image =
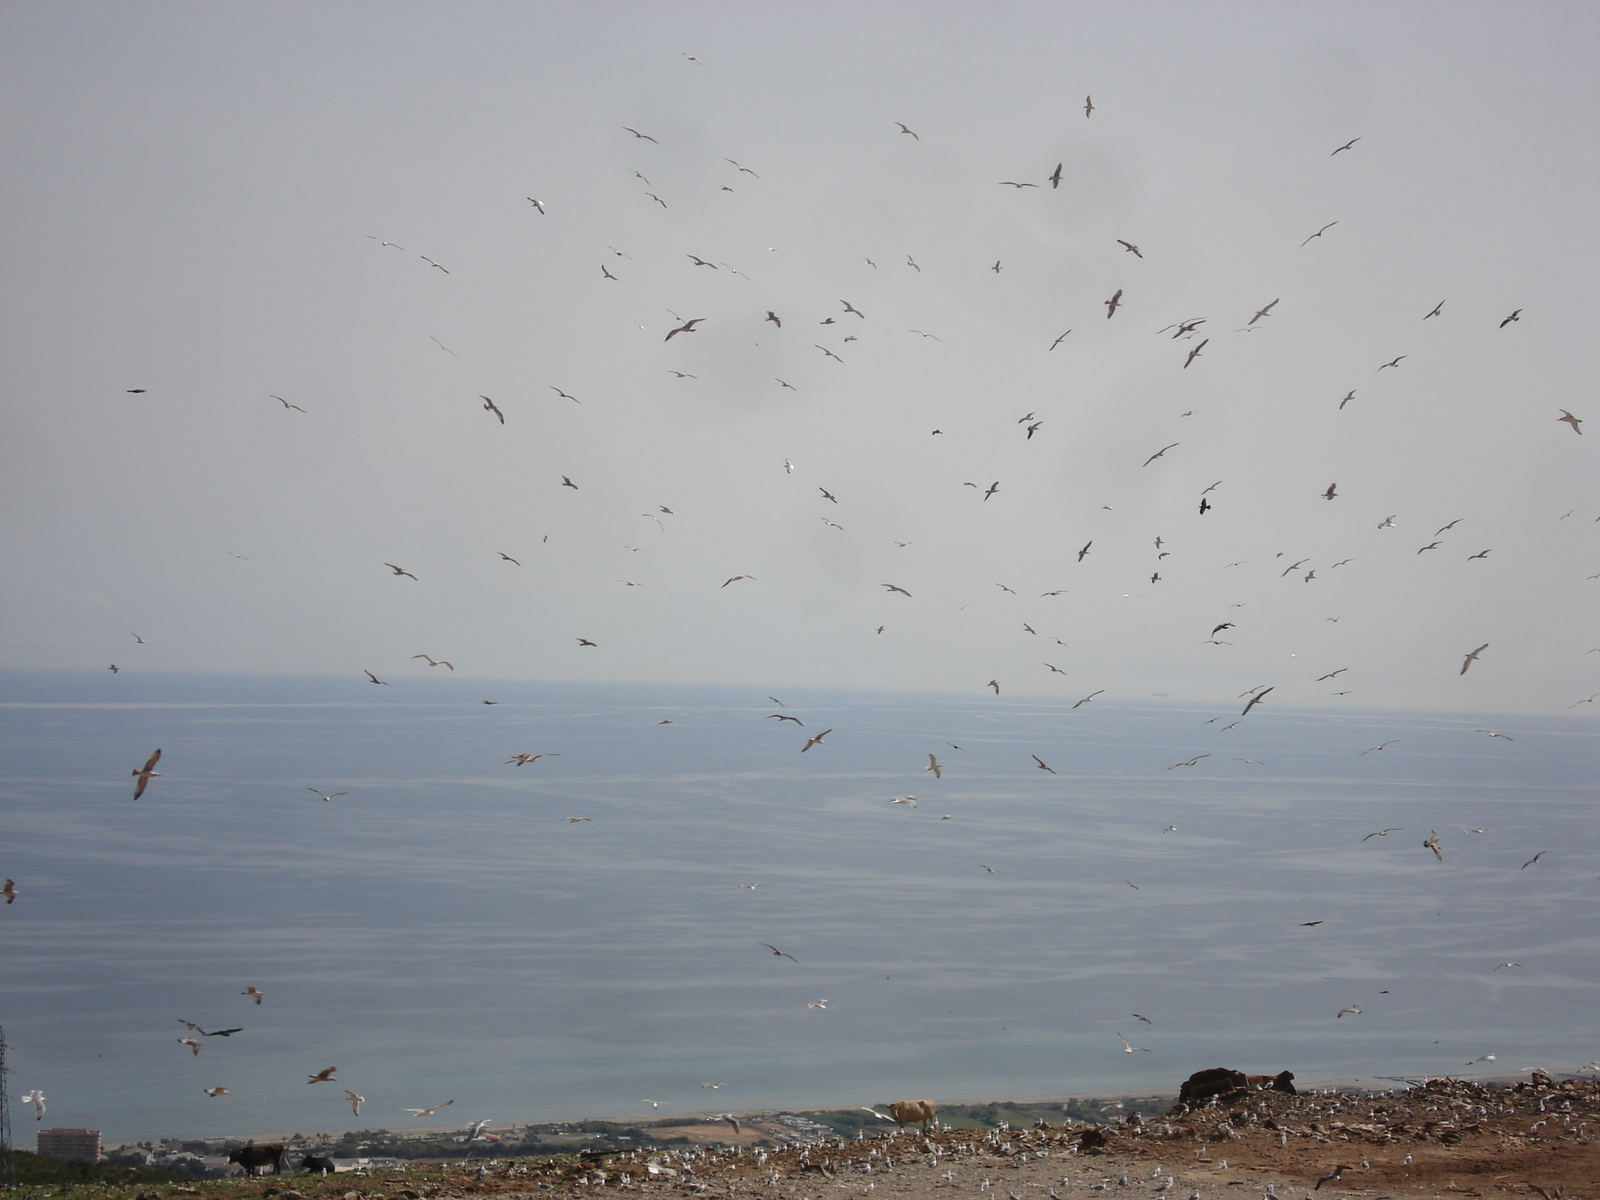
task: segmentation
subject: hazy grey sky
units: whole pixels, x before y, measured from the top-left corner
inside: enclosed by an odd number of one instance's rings
[[[3,665],[18,667],[303,672],[407,680],[429,671],[413,653],[452,660],[463,677],[716,682],[978,692],[991,677],[1015,693],[1222,700],[1269,682],[1279,704],[1559,712],[1600,687],[1600,407],[1595,398],[1596,9],[1583,4],[31,4],[4,5],[5,296]],[[1187,342],[1156,331],[1197,316],[1207,320]],[[675,312],[701,326],[665,343]]]

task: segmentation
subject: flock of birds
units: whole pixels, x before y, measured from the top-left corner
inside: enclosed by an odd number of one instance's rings
[[[839,309],[818,320],[815,313],[802,316],[755,304],[748,319],[758,325],[771,324],[775,329],[794,328],[803,321],[814,323],[814,328],[826,330],[832,344],[813,343],[815,349],[828,359],[843,365],[849,344],[858,340],[857,330],[866,330],[871,320],[867,312],[847,299],[839,298]],[[1208,317],[1188,317],[1158,330],[1158,334],[1189,343],[1180,369],[1187,370],[1204,361],[1204,353],[1211,342]],[[194,1056],[199,1056],[211,1038],[226,1038],[243,1031],[239,1027],[209,1030],[184,1020],[192,1034],[175,1039]],[[676,323],[664,334],[663,344],[692,342],[711,318],[672,314]],[[160,775],[156,768],[163,758],[159,747],[130,773],[135,781],[131,798],[138,801]],[[1234,723],[1222,728],[1231,729],[1263,705],[1268,705],[1277,685],[1263,683],[1237,696],[1244,702]],[[1057,189],[1062,185],[1064,164],[1059,162],[1038,182],[1022,179],[998,180],[998,186],[1016,189]],[[1275,297],[1250,314],[1240,331],[1253,331],[1273,322],[1282,297]],[[1128,320],[1123,314],[1126,289],[1119,288],[1101,302],[1105,320]],[[1488,641],[1463,650],[1458,675],[1465,675],[1492,647]],[[802,754],[827,745],[825,739],[835,730],[831,727],[812,732],[806,729],[797,750]],[[727,263],[686,253],[690,270],[728,271],[743,274]],[[1026,441],[1032,441],[1046,423],[1032,410],[1016,420]],[[983,504],[1004,493],[1001,479],[965,483],[981,496]],[[492,396],[479,394],[483,413],[500,426],[507,424],[507,414]],[[552,751],[514,753],[505,763],[520,768],[557,755]],[[1140,471],[1153,466],[1183,444],[1181,440],[1168,442],[1148,455],[1139,466]],[[409,656],[431,668],[443,668],[452,673],[457,670],[455,662],[423,652]],[[1582,436],[1582,418],[1560,407],[1554,421],[1565,424],[1573,435]],[[419,574],[399,563],[381,562],[393,579],[419,582]],[[1420,844],[1441,863],[1445,858],[1441,834],[1430,830],[1430,836]],[[1195,754],[1165,767],[1169,771],[1195,768],[1214,755],[1208,752]],[[1117,238],[1111,242],[1124,254],[1144,261],[1146,252],[1135,241]],[[1437,530],[1433,540],[1416,551],[1417,556],[1442,548],[1444,535],[1460,522],[1453,521]],[[913,601],[913,591],[897,582],[881,582],[885,595]],[[1156,567],[1148,577],[1152,585],[1161,583],[1160,563],[1170,552],[1163,550],[1163,538],[1155,538]],[[1332,220],[1314,231],[1299,244],[1303,248],[1328,236],[1340,223]],[[1208,644],[1231,645],[1216,636],[1236,627],[1232,620],[1215,623],[1207,640]],[[766,719],[777,720],[779,729],[791,723],[804,730],[804,720],[788,712],[773,712]],[[621,130],[641,144],[660,145],[657,138],[643,130],[624,126]],[[1213,508],[1208,496],[1220,486],[1220,480],[1196,497],[1199,515],[1203,517]],[[336,1083],[334,1066],[311,1073],[306,1084]],[[22,1096],[23,1101],[33,1103],[40,1120],[46,1108],[43,1090],[36,1089]],[[663,528],[662,518],[675,516],[671,507],[657,504],[654,511],[641,514]],[[936,754],[929,753],[924,771],[939,780],[945,769]],[[528,200],[539,219],[554,219],[545,200],[529,196]],[[344,1093],[354,1115],[359,1116],[366,1097],[347,1088]],[[410,1108],[403,1111],[423,1119],[452,1104],[453,1100],[426,1108]],[[1071,704],[1074,711],[1106,694],[1106,689],[1098,687]],[[1401,354],[1375,367],[1378,372],[1401,369],[1409,355]],[[281,396],[272,396],[285,411],[309,416],[307,409]],[[305,788],[326,803],[349,794],[344,791],[325,792],[315,786]],[[1501,330],[1522,322],[1524,309],[1519,307],[1498,323]],[[728,576],[720,587],[760,581],[749,573]],[[403,245],[370,234],[380,249],[408,253]],[[839,507],[838,493],[818,485],[819,501]],[[1079,564],[1095,553],[1095,539],[1090,539],[1074,554]],[[1057,770],[1038,754],[1029,755],[1036,770],[1055,775]],[[1073,330],[1069,328],[1040,350],[1049,354],[1063,345]],[[429,270],[449,275],[449,267],[430,257],[418,254]],[[610,270],[615,260],[600,263],[601,280],[620,283],[619,276]],[[1116,1033],[1124,1053],[1150,1053],[1149,1049],[1131,1044],[1120,1032]],[[522,560],[504,551],[494,551],[500,561],[512,568],[522,568]],[[759,942],[770,954],[799,964],[794,956],[772,944]],[[582,405],[580,398],[553,384],[547,386],[560,399]],[[914,809],[918,805],[915,794],[892,798],[888,803]],[[1363,1004],[1350,1004],[1334,1014],[1338,1019],[1362,1014]],[[1341,498],[1336,480],[1318,494],[1331,503]],[[580,649],[601,649],[593,638],[573,634],[573,640]],[[3,893],[7,906],[15,901],[18,891],[12,879],[6,879]],[[1349,152],[1354,157],[1360,138],[1354,138],[1333,150],[1332,155]],[[203,1089],[205,1096],[217,1098],[232,1094],[226,1086],[210,1086]],[[555,486],[580,492],[581,483],[563,474]],[[394,686],[371,670],[364,671],[366,679],[373,686],[390,687]],[[895,121],[899,135],[921,142],[920,134],[906,125]],[[642,196],[654,205],[667,208],[667,201],[654,191],[642,191]],[[1420,320],[1445,320],[1442,300]],[[1304,559],[1286,565],[1281,577],[1298,574],[1308,561]],[[252,985],[242,993],[256,1005],[263,1003],[263,993]],[[1387,827],[1367,834],[1363,841],[1402,831],[1400,827]],[[756,172],[730,158],[725,160],[739,172],[760,179]],[[827,527],[844,533],[845,526],[825,514],[819,517]],[[1492,739],[1514,740],[1505,734],[1488,728],[1475,731]],[[1391,739],[1361,752],[1365,755],[1383,751],[1400,739]],[[1096,109],[1091,97],[1085,97],[1083,112],[1085,119],[1092,118]],[[982,686],[999,696],[1002,686],[999,678],[992,678]],[[1335,680],[1349,668],[1343,667],[1320,676],[1318,682]],[[905,267],[920,274],[924,268],[908,253]],[[664,368],[679,379],[695,380],[695,373]],[[827,999],[808,1001],[807,1009],[827,1010]],[[1522,870],[1536,865],[1547,852],[1542,850],[1523,864]],[[1380,531],[1396,528],[1394,515],[1377,525]],[[1337,404],[1341,410],[1353,400],[1357,391],[1352,389]],[[1067,675],[1062,668],[1046,661],[1043,665],[1054,674]],[[589,816],[567,816],[565,820],[572,824],[589,821]],[[1318,577],[1313,566],[1302,577],[1308,584]],[[786,459],[781,466],[785,473],[793,475],[795,464]],[[647,189],[653,186],[641,170],[634,173]],[[1517,968],[1522,964],[1507,960],[1494,969]],[[796,390],[790,382],[774,377],[782,389]],[[1492,551],[1485,548],[1469,558],[1485,559]],[[935,334],[911,329],[922,338],[938,340]],[[1593,704],[1599,692],[1572,705]],[[1323,569],[1331,572],[1351,560],[1346,559]],[[993,866],[978,864],[984,872],[1000,874]],[[1023,623],[1024,633],[1039,636],[1031,625]],[[124,669],[114,662],[106,669],[115,674]],[[454,351],[434,338],[442,351],[455,355]],[[878,263],[869,258],[864,260],[869,268],[878,270]],[[990,270],[1000,273],[1003,263],[998,259]],[[1046,597],[1060,595],[1063,589],[1042,593]],[[611,253],[623,259],[629,257],[613,247]],[[1168,824],[1162,833],[1176,832],[1177,826]],[[145,639],[134,633],[135,643],[145,645]],[[130,388],[129,393],[142,394],[145,388]],[[621,580],[628,587],[641,586],[634,581]],[[1256,760],[1240,757],[1241,763],[1256,764]],[[943,435],[943,429],[932,429],[932,436]],[[1134,1014],[1135,1018],[1149,1024],[1149,1018]],[[845,511],[837,507],[826,511],[830,514]],[[1482,833],[1483,829],[1468,829],[1466,833]],[[481,1133],[481,1125],[473,1130],[473,1137]],[[1492,1054],[1476,1061],[1493,1061]],[[495,704],[495,700],[483,699],[481,704]],[[753,889],[758,885],[750,883],[739,886]],[[847,329],[840,340],[831,340]],[[1015,594],[1012,588],[1001,586],[1007,592]],[[1303,922],[1314,927],[1322,922]],[[646,1100],[652,1106],[661,1102]]]

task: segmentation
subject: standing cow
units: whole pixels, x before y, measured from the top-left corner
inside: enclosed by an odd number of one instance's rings
[[[923,1100],[902,1100],[893,1102],[887,1106],[889,1113],[901,1129],[912,1123],[920,1123],[923,1132],[927,1133],[937,1120],[934,1103],[923,1098]]]
[[[238,1163],[250,1175],[257,1175],[262,1167],[271,1167],[274,1174],[280,1174],[288,1166],[285,1146],[281,1144],[266,1144],[260,1145],[250,1144],[231,1151],[228,1158],[229,1163]]]

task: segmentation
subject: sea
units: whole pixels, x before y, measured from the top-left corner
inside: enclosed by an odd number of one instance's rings
[[[1600,1057],[1600,745],[1592,712],[1543,717],[1241,708],[1099,698],[1079,706],[1031,698],[439,679],[388,686],[323,677],[0,672],[0,874],[15,881],[15,902],[0,907],[0,1008],[16,1145],[31,1146],[30,1127],[89,1127],[115,1140],[357,1130],[873,1105],[912,1095],[941,1101],[1170,1092],[1195,1069],[1292,1070],[1300,1083],[1577,1070]],[[136,801],[131,773],[160,747],[159,774]],[[42,1124],[19,1093],[46,1093]],[[404,1111],[455,1101],[430,1119]]]

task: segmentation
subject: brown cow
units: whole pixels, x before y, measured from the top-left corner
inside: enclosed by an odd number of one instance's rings
[[[922,1130],[925,1134],[937,1120],[934,1104],[928,1100],[902,1100],[893,1102],[887,1106],[889,1113],[901,1129],[910,1124],[920,1122]]]
[[[287,1158],[284,1144],[270,1144],[256,1145],[252,1143],[231,1151],[228,1157],[229,1163],[239,1163],[249,1175],[257,1175],[260,1168],[270,1166],[274,1175],[279,1173],[287,1166]]]

